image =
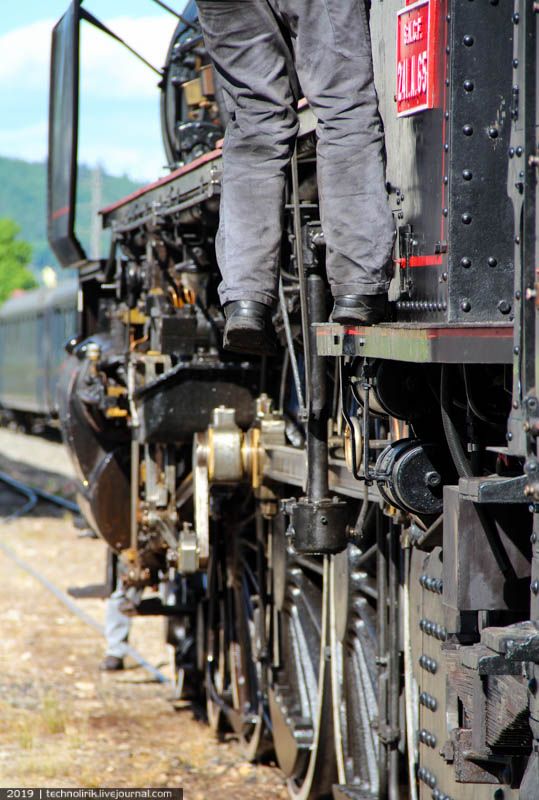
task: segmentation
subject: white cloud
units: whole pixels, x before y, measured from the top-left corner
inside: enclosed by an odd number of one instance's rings
[[[150,182],[165,174],[163,170],[165,159],[162,148],[158,147],[149,154],[144,148],[107,145],[102,147],[90,146],[81,148],[79,162],[90,166],[100,165],[108,174],[119,175],[126,174],[135,181]]]
[[[156,92],[157,76],[118,43],[87,23],[82,22],[81,63],[82,90],[110,98],[144,96],[153,96]],[[48,90],[50,43],[54,20],[42,20],[0,35],[0,88],[16,87],[18,92],[30,89]],[[172,18],[149,16],[136,19],[121,17],[107,21],[107,25],[123,38],[157,68],[163,66],[176,21]]]
[[[163,171],[164,156],[159,133],[157,76],[117,42],[83,21],[81,41],[81,102],[83,113],[80,132],[80,162],[90,164],[100,163],[113,174],[126,173],[135,178],[151,180]],[[11,113],[4,116],[0,125],[0,154],[30,160],[42,160],[46,157],[47,139],[47,106],[51,33],[55,20],[41,20],[0,36],[0,97],[9,97]],[[121,17],[105,21],[107,25],[158,68],[162,67],[177,20],[168,16],[135,18]],[[156,100],[149,120],[149,97]],[[19,120],[16,107],[19,103],[21,110]],[[85,135],[85,127],[92,136]]]
[[[17,91],[29,89],[40,89],[47,86],[51,31],[53,25],[52,21],[39,21],[24,27],[16,29],[0,36],[0,87],[16,87]]]
[[[0,154],[30,161],[42,161],[46,158],[48,125],[46,119],[40,122],[19,128],[10,129],[0,128]]]
[[[154,97],[157,93],[158,76],[118,43],[92,26],[83,25],[81,62],[82,92],[109,97]],[[148,17],[136,19],[119,18],[108,23],[109,27],[157,68],[161,68],[164,64],[169,44],[175,25],[175,20],[171,20],[167,17]]]

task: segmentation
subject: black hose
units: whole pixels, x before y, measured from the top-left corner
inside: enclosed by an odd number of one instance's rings
[[[80,514],[79,506],[74,502],[36,487],[29,486],[15,479],[3,472],[0,472],[0,481],[9,486],[27,498],[28,502],[7,519],[15,518],[29,513],[37,504],[39,497],[48,502],[73,512],[73,513]]]
[[[1,520],[5,522],[13,520],[28,513],[34,509],[38,502],[38,498],[37,494],[32,488],[13,478],[5,473],[0,472],[0,481],[4,483],[27,499],[26,503],[10,515]]]

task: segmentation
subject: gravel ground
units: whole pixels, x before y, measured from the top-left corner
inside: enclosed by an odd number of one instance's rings
[[[100,636],[67,610],[57,599],[0,551],[0,628],[3,636],[0,651],[0,787],[148,787],[183,786],[186,800],[223,800],[230,797],[251,800],[275,800],[287,797],[281,774],[275,767],[249,765],[243,759],[235,741],[218,743],[190,706],[171,702],[171,689],[157,683],[133,662],[124,672],[105,675],[97,670],[104,651]],[[41,503],[30,517],[0,524],[1,540],[62,589],[102,581],[106,547],[99,541],[79,537],[70,515]],[[66,476],[67,461],[60,445],[0,430],[0,469],[35,485],[70,496],[74,487]],[[131,643],[161,670],[170,675],[168,649],[163,643],[163,620],[146,618],[134,620]],[[6,517],[21,501],[8,491],[0,489],[0,515]],[[96,599],[79,601],[85,611],[103,623],[105,602]],[[35,468],[45,464],[57,471],[43,473]]]

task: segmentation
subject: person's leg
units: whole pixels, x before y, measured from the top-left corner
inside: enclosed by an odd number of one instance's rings
[[[387,293],[395,226],[388,204],[385,183],[383,132],[374,84],[370,36],[365,0],[271,0],[280,9],[295,35],[296,67],[303,90],[318,119],[318,177],[323,228],[327,245],[327,272],[334,298],[346,295],[378,295]]]
[[[199,14],[207,48],[217,71],[231,119],[226,129],[224,154],[223,196],[221,202],[220,229],[217,253],[223,281],[219,290],[222,304],[238,301],[256,301],[270,307],[276,304],[286,173],[298,128],[298,123],[291,77],[293,73],[292,55],[284,34],[267,0],[198,0]]]
[[[114,658],[118,662],[122,662],[126,654],[125,644],[127,644],[131,625],[131,618],[122,613],[121,608],[122,604],[126,602],[126,593],[121,583],[119,582],[116,589],[109,597],[106,604],[105,622],[106,654],[103,666],[106,669],[117,669],[122,667],[118,666],[114,666]],[[108,662],[111,666],[107,667]]]

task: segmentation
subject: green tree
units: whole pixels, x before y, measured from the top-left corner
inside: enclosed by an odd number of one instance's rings
[[[32,246],[25,241],[16,238],[21,229],[13,220],[6,218],[0,220],[0,304],[7,300],[16,289],[30,289],[38,286],[37,282],[28,267],[32,257]]]

